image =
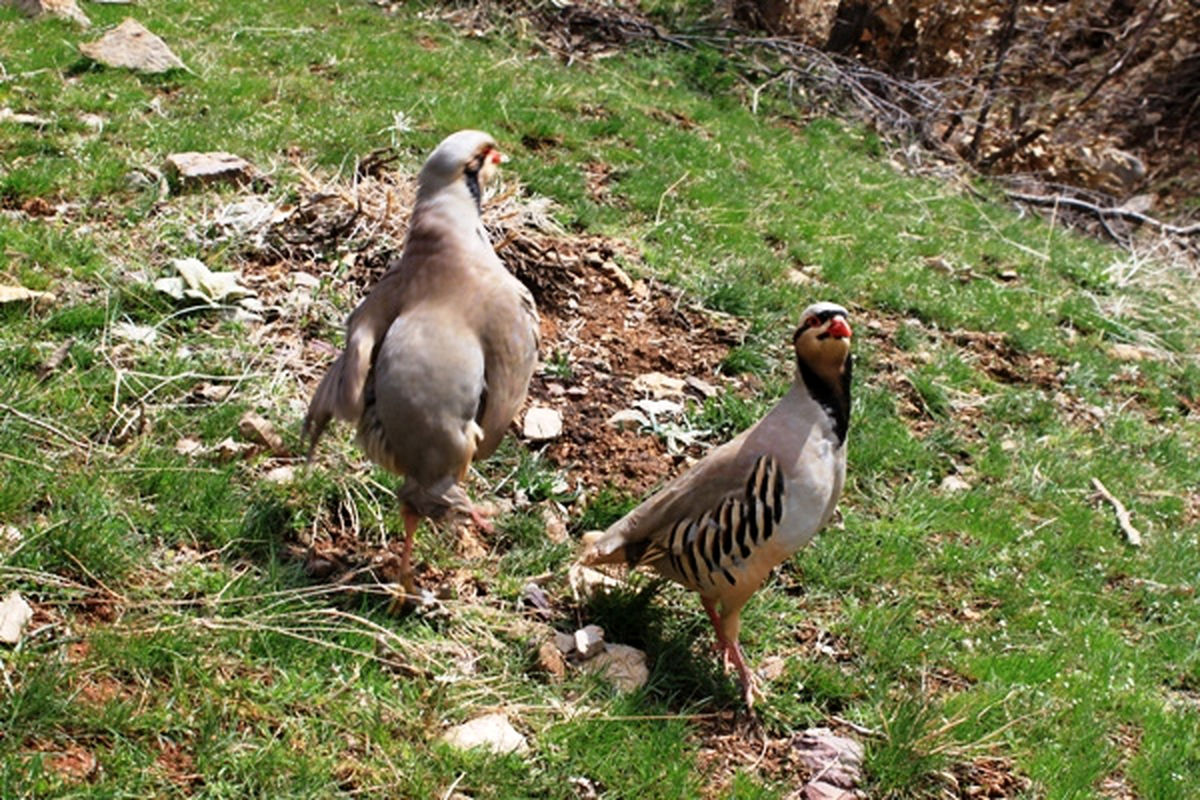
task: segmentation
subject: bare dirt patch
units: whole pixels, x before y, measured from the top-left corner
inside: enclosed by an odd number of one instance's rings
[[[56,775],[68,782],[75,783],[87,781],[95,775],[99,767],[98,761],[90,750],[76,742],[70,741],[64,742],[36,741],[28,746],[27,752],[31,754],[41,754],[42,764],[46,771]]]

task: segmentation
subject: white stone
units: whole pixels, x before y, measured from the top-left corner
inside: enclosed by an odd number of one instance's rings
[[[954,474],[949,474],[941,482],[940,487],[942,491],[951,492],[957,492],[967,490],[971,488],[969,484],[959,476]]]
[[[114,324],[111,329],[112,334],[117,338],[141,344],[152,344],[158,337],[158,330],[153,326],[143,325],[123,321]]]
[[[584,660],[590,659],[603,651],[605,644],[603,639],[604,633],[603,629],[595,625],[588,625],[583,628],[575,631],[573,638],[574,642],[574,651],[578,653],[580,658]]]
[[[649,426],[649,421],[645,415],[638,411],[633,409],[623,409],[613,414],[605,423],[609,426],[621,430],[637,430],[643,427]]]
[[[685,388],[685,381],[659,372],[652,372],[640,375],[634,379],[633,386],[636,391],[657,399],[682,396]]]
[[[709,398],[714,397],[720,393],[720,388],[696,376],[689,376],[684,380],[687,387],[692,389],[705,398]]]
[[[464,750],[482,747],[496,754],[525,753],[529,748],[525,737],[516,731],[503,713],[493,713],[470,720],[462,724],[450,728],[442,735],[442,740],[453,747]]]
[[[568,581],[574,595],[577,600],[585,599],[597,592],[604,592],[622,586],[621,581],[609,576],[598,570],[577,564],[572,564],[568,569]]]
[[[282,485],[290,483],[294,480],[295,475],[295,471],[293,467],[289,465],[282,465],[273,468],[264,474],[264,479],[268,482]]]
[[[187,69],[183,62],[173,53],[163,40],[132,18],[128,18],[94,42],[80,44],[79,49],[85,56],[108,66],[132,69],[150,73],[160,73],[175,69]]]
[[[649,415],[651,419],[659,417],[670,417],[677,416],[683,413],[684,409],[683,405],[675,401],[663,399],[641,399],[634,403],[635,408],[639,409]]]
[[[13,646],[19,642],[24,629],[33,616],[33,609],[17,591],[12,591],[0,605],[0,641]]]
[[[526,412],[523,425],[523,436],[532,441],[548,441],[556,438],[561,435],[563,427],[563,419],[561,413],[556,409],[546,407],[536,406],[531,408]]]
[[[646,661],[646,653],[631,646],[620,644],[608,644],[603,651],[590,660],[585,662],[581,666],[585,671],[602,675],[621,691],[632,691],[645,685],[649,677],[649,671]]]

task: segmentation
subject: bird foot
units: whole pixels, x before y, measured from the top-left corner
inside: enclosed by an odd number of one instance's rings
[[[400,616],[408,614],[416,608],[420,598],[415,582],[415,577],[410,569],[401,576],[399,587],[393,591],[393,596],[388,608],[388,614],[394,616]]]
[[[473,505],[468,513],[473,524],[483,533],[489,535],[493,534],[496,530],[488,518],[496,513],[495,509],[481,507]]]
[[[724,652],[724,657],[727,668],[732,667],[737,670],[743,691],[743,697],[748,710],[753,710],[754,702],[764,698],[756,677],[746,664],[740,646],[735,642],[731,642]]]
[[[425,588],[418,588],[413,591],[403,590],[396,592],[388,609],[388,613],[394,616],[404,616],[415,613],[425,618],[432,619],[449,616],[449,612],[447,608],[433,592]]]

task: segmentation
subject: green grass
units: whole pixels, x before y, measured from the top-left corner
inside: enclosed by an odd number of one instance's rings
[[[468,575],[475,594],[448,601],[451,619],[387,616],[387,599],[368,593],[319,594],[288,548],[332,519],[355,519],[361,537],[379,545],[400,530],[389,476],[368,468],[339,430],[312,467],[284,486],[265,482],[266,458],[224,461],[175,453],[185,435],[211,446],[232,435],[245,409],[263,412],[295,448],[306,379],[278,367],[286,355],[252,325],[174,306],[148,287],[174,257],[199,256],[214,269],[237,266],[236,245],[205,245],[195,229],[238,190],[222,187],[157,199],[157,187],[130,178],[182,150],[225,150],[244,155],[273,177],[270,197],[296,199],[295,159],[327,176],[347,178],[356,157],[393,144],[409,170],[450,130],[484,127],[514,159],[505,167],[533,192],[551,197],[568,228],[628,239],[644,253],[636,271],[676,284],[712,308],[744,319],[748,335],[721,366],[759,389],[725,394],[691,410],[693,424],[724,439],[755,421],[791,379],[787,339],[799,309],[811,299],[835,299],[852,309],[858,362],[843,519],[772,578],[745,610],[743,645],[755,664],[774,653],[785,662],[759,713],[767,735],[778,738],[839,716],[869,727],[865,787],[873,798],[938,797],[946,771],[982,755],[1003,757],[1032,782],[1026,797],[1093,798],[1117,775],[1141,798],[1188,798],[1200,781],[1200,636],[1197,459],[1200,325],[1191,277],[1118,279],[1126,255],[938,183],[897,174],[876,135],[834,119],[786,125],[787,98],[764,93],[754,116],[730,67],[716,52],[626,48],[610,58],[564,65],[512,20],[471,38],[419,5],[271,3],[168,2],[133,8],[90,4],[86,11],[101,29],[131,13],[165,39],[193,70],[149,78],[82,60],[74,26],[0,7],[0,105],[51,119],[42,129],[0,122],[0,282],[56,293],[52,306],[0,305],[0,523],[20,530],[21,543],[0,543],[0,590],[19,589],[40,611],[25,642],[0,652],[0,796],[403,797],[576,797],[569,776],[588,778],[608,797],[783,797],[795,789],[786,776],[748,762],[720,775],[696,767],[706,738],[695,717],[738,708],[738,690],[710,658],[708,626],[694,596],[646,580],[582,610],[617,640],[648,650],[650,684],[629,696],[580,673],[553,684],[530,668],[548,629],[514,612],[527,577],[547,574],[550,595],[563,597],[574,544],[547,541],[541,508],[564,503],[574,533],[607,525],[637,501],[610,487],[581,496],[562,491],[562,475],[514,440],[479,470],[520,506],[500,518],[487,558],[460,557],[448,536],[421,531],[418,561]],[[459,754],[435,742],[446,724],[504,707],[533,746],[528,757]],[[297,266],[326,278],[324,306],[296,325],[307,337],[335,340],[353,299],[331,261]],[[1137,551],[1122,543],[1109,508],[1091,499],[1093,477],[1126,502],[1147,541]],[[985,354],[954,339],[959,331],[995,333],[1022,380],[998,378]],[[598,161],[611,167],[610,203],[590,196],[582,165]],[[113,337],[117,322],[156,326],[157,342],[140,346]],[[67,206],[66,216],[34,218],[15,212],[34,199]],[[1136,362],[1113,358],[1114,343],[1152,345],[1159,355]],[[549,374],[568,379],[574,367],[563,353],[543,353]],[[64,753],[95,759],[86,775],[63,769]],[[141,408],[148,424],[128,438],[113,435]],[[233,387],[224,400],[197,395],[202,382]],[[63,363],[47,378],[38,367],[65,344]],[[962,492],[941,488],[951,473],[967,481]],[[793,268],[817,281],[797,286]],[[80,115],[104,118],[98,133]]]

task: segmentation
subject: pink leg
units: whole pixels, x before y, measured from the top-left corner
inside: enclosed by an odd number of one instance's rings
[[[756,698],[763,696],[757,686],[757,680],[746,664],[739,642],[733,641],[726,651],[733,663],[739,674],[743,689],[743,695],[748,709],[752,709]]]
[[[724,635],[720,618],[716,610],[716,602],[701,596],[702,604],[714,629],[716,640],[714,644],[714,651],[721,656],[723,668],[727,671],[732,666],[728,651],[728,642]]]
[[[702,597],[702,603],[714,628],[716,639],[714,648],[721,656],[724,669],[728,671],[731,666],[737,670],[743,690],[743,695],[748,709],[753,709],[754,700],[762,696],[757,687],[757,681],[746,664],[739,642],[726,636],[724,622],[716,610],[716,602]]]
[[[485,511],[478,506],[472,506],[469,512],[468,512],[473,524],[483,533],[489,535],[494,533],[494,527],[486,517],[494,512]]]
[[[414,591],[414,576],[411,561],[411,557],[416,531],[420,522],[420,518],[406,503],[403,510],[403,515],[405,530],[405,538],[401,555],[401,582],[405,595],[412,595]]]

